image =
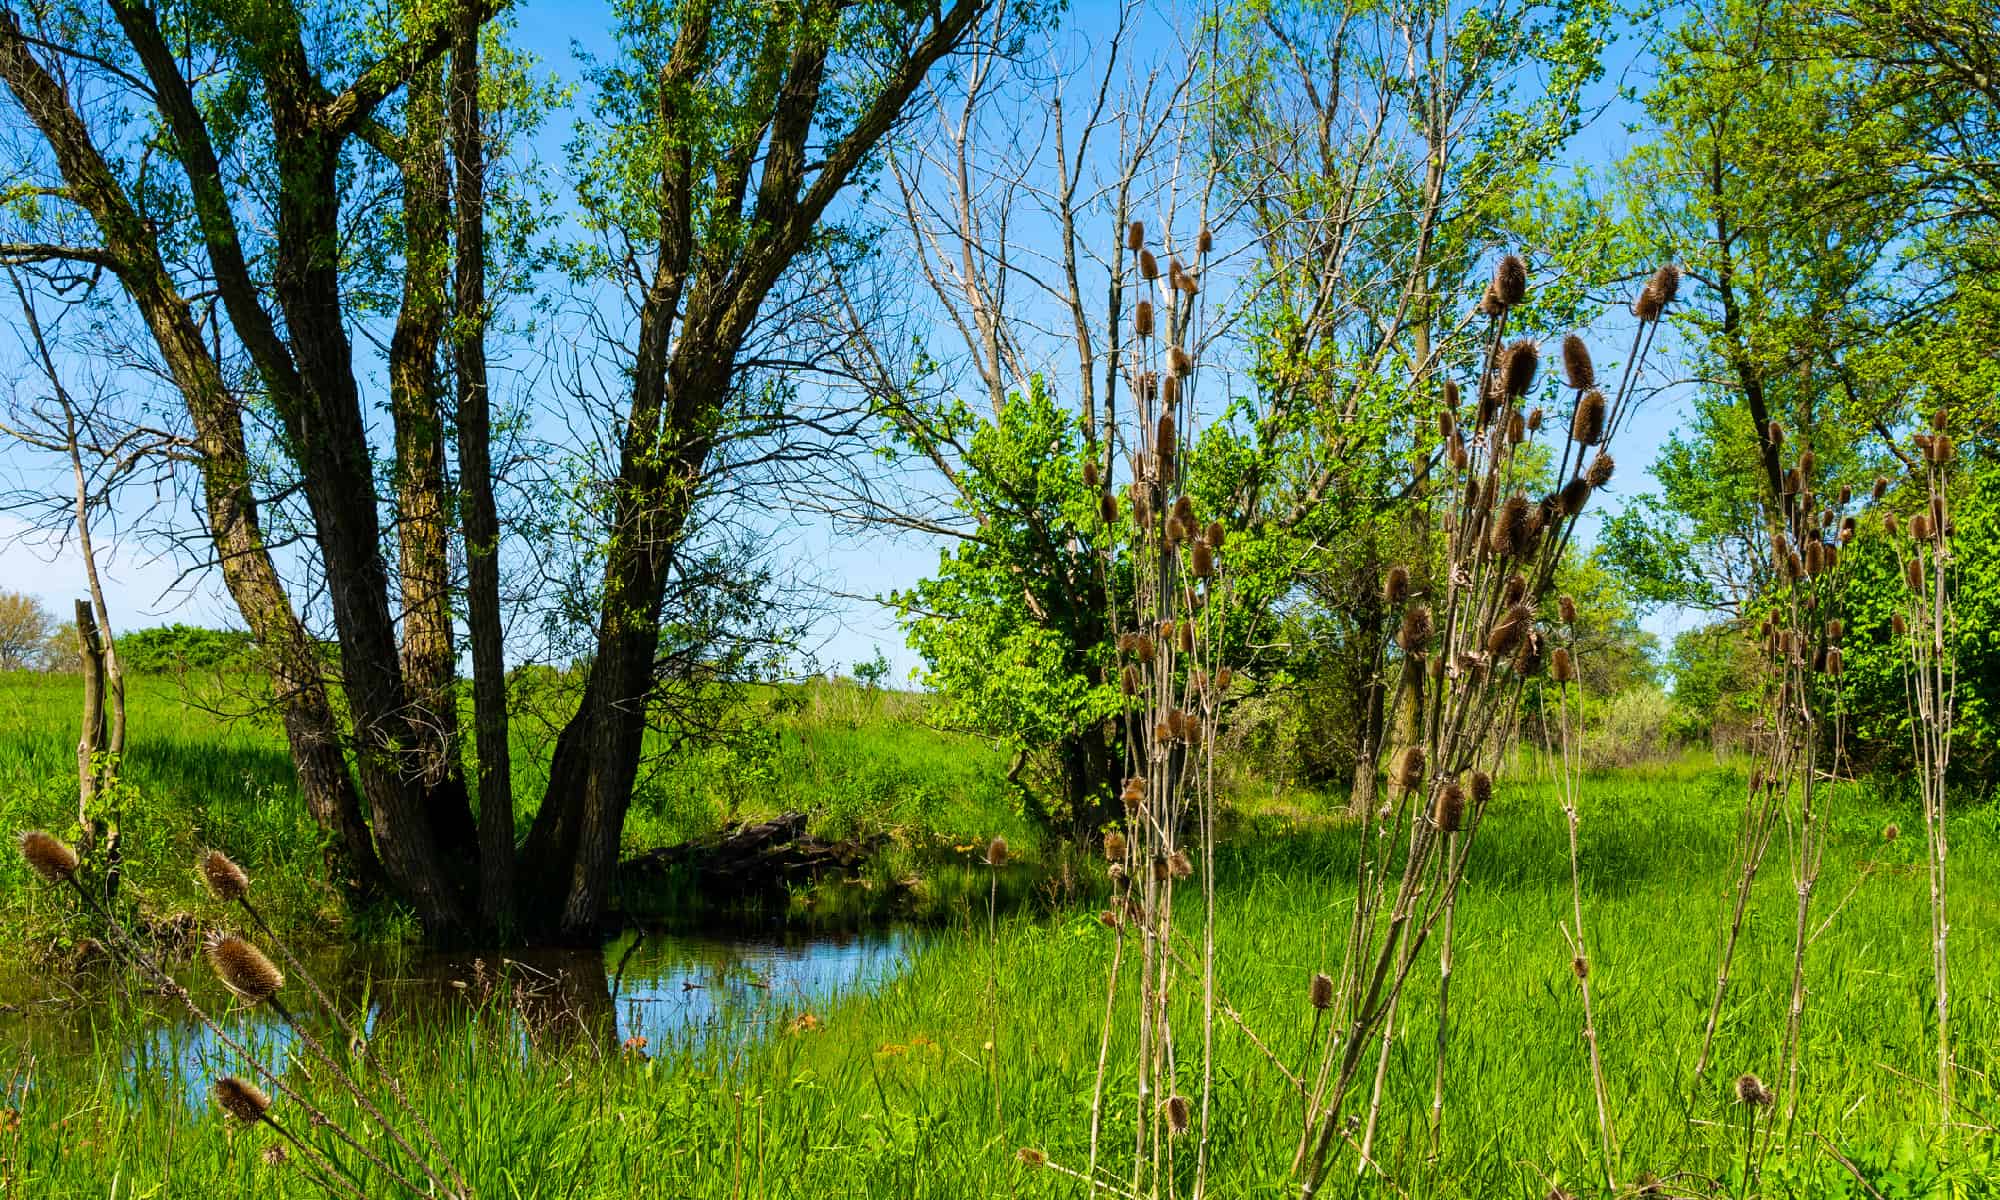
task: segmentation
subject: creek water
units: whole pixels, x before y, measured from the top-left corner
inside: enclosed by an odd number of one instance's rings
[[[917,948],[913,930],[895,928],[848,934],[710,936],[655,932],[625,934],[598,950],[549,948],[309,957],[312,973],[344,1016],[366,1038],[449,1035],[474,1016],[504,1021],[519,1054],[554,1048],[623,1054],[728,1050],[787,1022],[816,1020],[817,1012],[846,995],[875,989],[903,970]],[[240,1054],[173,1000],[140,995],[107,967],[70,981],[23,974],[0,976],[0,1042],[26,1063],[56,1055],[90,1054],[99,1064],[119,1063],[122,1083],[137,1096],[176,1095],[192,1108],[207,1106],[213,1077],[249,1069]],[[239,1048],[274,1068],[308,1054],[289,1027],[267,1009],[231,1004],[197,957],[179,974]],[[346,1036],[303,983],[294,980],[281,993],[292,1013],[321,1042],[337,1047]],[[131,1004],[108,1004],[107,989],[125,993]],[[0,1063],[2,1073],[21,1063]]]

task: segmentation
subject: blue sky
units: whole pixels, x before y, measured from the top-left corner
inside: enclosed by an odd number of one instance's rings
[[[887,611],[864,598],[908,587],[936,569],[938,544],[916,536],[836,531],[822,519],[772,517],[768,527],[777,555],[820,581],[830,593],[812,648],[822,668],[844,670],[880,650],[890,658],[894,678],[906,678],[919,665]],[[237,625],[233,608],[212,576],[182,577],[183,563],[160,554],[134,536],[113,537],[105,558],[114,624],[127,629],[168,621]],[[607,6],[594,0],[530,0],[522,6],[516,40],[564,80],[577,80],[581,72],[574,50],[607,50]],[[66,613],[83,586],[80,563],[73,551],[24,537],[20,521],[0,514],[0,587],[34,593],[55,612]],[[1645,88],[1649,61],[1629,39],[1611,49],[1609,77],[1592,98],[1605,109],[1572,145],[1572,163],[1602,164],[1628,151],[1638,110],[1615,96],[1615,83]],[[1671,391],[1637,416],[1622,438],[1620,495],[1634,494],[1651,484],[1642,469],[1682,418],[1683,405]],[[0,480],[12,487],[66,487],[67,478],[59,462],[9,442],[0,451]],[[574,116],[560,115],[545,128],[534,149],[550,167],[560,166]],[[1102,35],[1108,6],[1081,2],[1073,7],[1071,38],[1083,45]],[[0,344],[0,396],[23,375],[18,349],[10,340]],[[1670,611],[1648,617],[1647,626],[1668,639],[1686,620]],[[1175,14],[1163,7],[1153,18],[1167,28]]]

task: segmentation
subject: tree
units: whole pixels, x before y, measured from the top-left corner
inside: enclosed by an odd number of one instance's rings
[[[42,661],[46,644],[55,627],[55,621],[38,600],[25,594],[0,590],[0,670],[29,670]]]
[[[498,551],[495,506],[472,486],[463,530],[445,480],[446,432],[458,434],[461,469],[489,454],[480,269],[480,160],[446,154],[498,138],[492,112],[476,115],[474,20],[462,5],[405,5],[325,39],[288,0],[268,0],[191,23],[121,0],[100,7],[0,12],[0,77],[29,121],[14,215],[25,235],[0,245],[0,259],[40,271],[42,284],[103,271],[143,323],[191,428],[212,555],[275,679],[303,790],[341,872],[361,890],[383,885],[440,938],[507,921],[512,799],[489,770],[481,830],[457,753],[448,563],[452,541],[470,541],[476,723],[484,760],[503,744],[493,577],[482,560]],[[593,69],[596,111],[577,143],[578,203],[600,252],[576,260],[598,303],[628,303],[616,333],[625,380],[604,434],[616,467],[582,488],[576,523],[596,528],[593,653],[577,705],[557,736],[549,783],[522,851],[539,869],[518,877],[519,922],[582,937],[603,917],[654,691],[667,670],[660,616],[733,399],[751,329],[928,73],[958,48],[983,4],[965,0],[942,10],[896,3],[769,5],[631,0],[614,8],[616,55]],[[389,447],[378,455],[350,321],[377,305],[395,315],[387,356]],[[299,522],[310,576],[287,581],[271,552],[267,519]],[[327,679],[294,592],[322,596],[338,649],[336,675]],[[389,239],[373,212],[378,193],[398,212]],[[216,326],[202,327],[193,297],[213,295]],[[381,253],[350,256],[342,248],[368,238]],[[275,428],[260,441],[250,424],[269,413]],[[226,80],[214,103],[194,81]],[[265,488],[304,499],[297,514]]]

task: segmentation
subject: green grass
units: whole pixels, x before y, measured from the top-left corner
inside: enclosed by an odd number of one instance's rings
[[[485,1197],[1074,1196],[1081,1188],[1013,1160],[1018,1146],[1040,1146],[1058,1163],[1082,1164],[1110,937],[1086,908],[1003,918],[994,988],[982,910],[969,909],[889,985],[820,1010],[810,1028],[781,1025],[745,1049],[670,1050],[645,1061],[608,1048],[601,1024],[555,1018],[540,1050],[517,1057],[502,1014],[411,1021],[379,1038]],[[1713,1073],[1687,1122],[1681,1103],[1707,1000],[1741,777],[1691,769],[1593,778],[1586,797],[1584,846],[1601,1036],[1621,1139],[1620,1180],[1654,1171],[1683,1195],[1743,1196],[1738,1119],[1722,1095],[1741,1070],[1772,1078],[1790,966],[1790,886],[1779,849],[1760,887]],[[1595,1128],[1577,998],[1560,932],[1569,889],[1561,817],[1545,791],[1504,789],[1486,827],[1460,912],[1446,1141],[1435,1163],[1421,1153],[1434,1033],[1435,971],[1417,974],[1391,1064],[1381,1146],[1391,1182],[1356,1181],[1349,1161],[1329,1195],[1542,1197],[1552,1183],[1593,1195]],[[1885,844],[1885,823],[1916,829],[1914,815],[1870,798],[1841,798],[1819,911],[1826,912],[1877,864],[1812,952],[1802,1107],[1758,1191],[1764,1196],[1867,1197],[1812,1135],[1824,1135],[1887,1197],[1993,1196],[1999,1171],[1990,1127],[1937,1140],[1935,1103],[1918,1080],[1930,1077],[1926,885],[1916,836]],[[120,1083],[117,1049],[145,1019],[104,997],[98,1053],[70,1052],[23,1065],[32,1083],[0,1104],[19,1105],[18,1127],[0,1121],[0,1194],[30,1196],[311,1195],[297,1180],[258,1161],[269,1131],[229,1133],[217,1114],[190,1110],[162,1086]],[[1221,989],[1277,1052],[1296,1060],[1309,1032],[1308,975],[1332,966],[1352,898],[1350,831],[1252,817],[1219,862]],[[1990,1123],[2000,1112],[1994,1089],[2000,878],[1982,868],[2000,847],[1992,806],[1967,810],[1955,825],[1956,1035],[1965,1100]],[[1296,1099],[1241,1034],[1220,1029],[1214,1195],[1282,1197],[1296,1132]],[[1135,1097],[1116,1080],[1106,1145],[1128,1145]]]

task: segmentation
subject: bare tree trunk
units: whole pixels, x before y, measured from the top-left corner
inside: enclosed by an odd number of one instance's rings
[[[471,6],[462,6],[456,18],[449,83],[452,150],[455,167],[458,446],[460,459],[476,743],[481,918],[490,929],[504,932],[513,922],[515,882],[515,826],[498,557],[500,535],[491,458],[490,401],[485,353],[484,138],[479,111],[478,15]]]

